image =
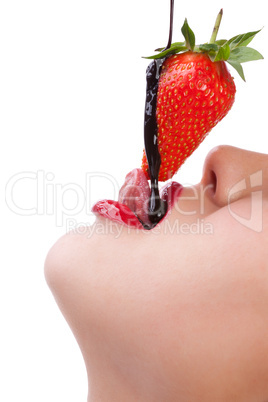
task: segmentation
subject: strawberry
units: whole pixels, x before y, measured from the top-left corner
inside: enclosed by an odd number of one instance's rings
[[[161,161],[158,180],[163,181],[170,179],[205,138],[214,126],[226,116],[234,103],[236,88],[234,81],[227,68],[226,62],[233,66],[244,80],[245,79],[241,63],[252,60],[257,60],[263,58],[261,54],[255,50],[247,47],[258,31],[235,36],[229,41],[225,40],[215,41],[222,15],[222,9],[217,18],[210,43],[197,46],[195,44],[195,37],[186,19],[182,28],[185,41],[171,44],[169,49],[161,49],[159,54],[148,58],[153,59],[164,59],[158,84],[156,113],[157,129],[157,143]],[[147,178],[150,178],[147,158],[144,150],[142,161],[142,168]]]

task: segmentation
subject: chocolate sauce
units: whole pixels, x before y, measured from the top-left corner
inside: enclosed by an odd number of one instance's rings
[[[161,157],[158,148],[157,136],[158,130],[156,118],[157,95],[158,91],[158,84],[162,65],[165,59],[158,59],[151,62],[147,69],[146,74],[147,85],[146,92],[144,127],[144,136],[145,150],[148,162],[151,185],[151,190],[148,213],[150,221],[154,224],[159,222],[166,213],[166,204],[161,199],[159,195],[158,179],[161,162]]]
[[[146,71],[146,79],[147,83],[146,92],[145,113],[144,124],[144,136],[145,150],[148,163],[151,186],[151,192],[149,200],[148,213],[152,226],[156,225],[165,215],[167,211],[167,202],[161,199],[159,194],[158,179],[161,162],[161,157],[158,148],[158,143],[157,138],[158,130],[156,116],[157,101],[158,85],[162,67],[165,60],[165,56],[164,58],[157,59],[150,63]],[[164,50],[168,49],[170,47],[172,39],[174,5],[174,0],[170,0],[170,23],[168,44]]]

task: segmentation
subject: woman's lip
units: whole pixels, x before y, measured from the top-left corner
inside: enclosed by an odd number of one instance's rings
[[[92,208],[92,212],[103,217],[110,219],[111,221],[127,225],[128,226],[139,229],[143,229],[143,225],[134,213],[130,209],[130,208],[123,204],[116,201],[104,199],[105,200],[98,201]]]
[[[92,207],[92,211],[95,215],[104,217],[114,222],[120,223],[136,229],[152,229],[148,225],[144,225],[141,221],[129,207],[117,201],[104,199],[104,200],[99,201]],[[167,212],[165,216],[158,224],[163,221],[169,213],[174,203],[180,195],[183,189],[182,185],[176,182],[172,181],[160,189],[160,196],[163,200],[167,202]]]

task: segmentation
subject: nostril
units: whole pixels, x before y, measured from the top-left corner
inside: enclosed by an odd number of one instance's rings
[[[214,170],[210,170],[209,176],[210,175],[209,180],[210,186],[211,184],[211,189],[214,194],[216,193],[217,185],[217,176]]]

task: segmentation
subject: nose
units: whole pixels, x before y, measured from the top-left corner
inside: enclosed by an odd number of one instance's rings
[[[219,146],[211,150],[207,156],[204,165],[201,183],[205,187],[209,187],[209,193],[213,201],[217,206],[222,207],[229,203],[248,196],[254,191],[263,190],[265,189],[264,183],[268,187],[268,155],[240,149],[235,147],[223,145],[225,146]]]

